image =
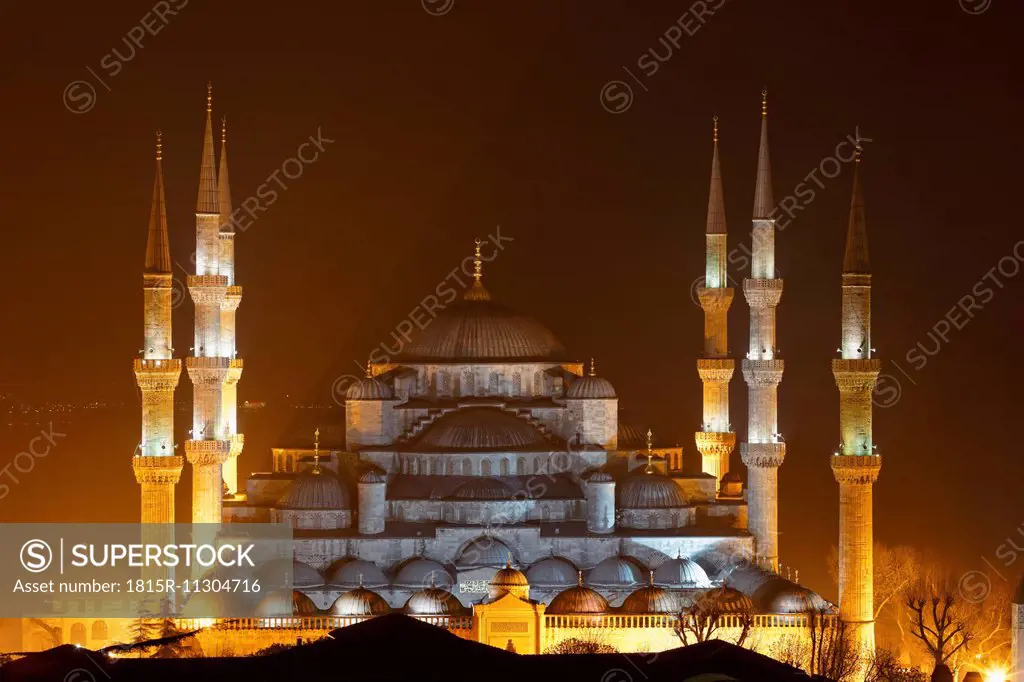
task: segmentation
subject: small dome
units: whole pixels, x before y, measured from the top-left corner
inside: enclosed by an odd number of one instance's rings
[[[734,471],[730,471],[723,476],[720,486],[720,496],[733,497],[742,497],[742,480],[738,473]]]
[[[342,485],[337,476],[330,472],[320,469],[313,469],[300,474],[293,482],[281,505],[281,509],[294,510],[343,510],[351,508],[349,493]]]
[[[287,558],[278,558],[261,565],[256,569],[256,576],[265,585],[285,585],[287,573],[290,569],[292,578],[291,585],[301,588],[324,586],[325,582],[321,573],[308,564]]]
[[[430,586],[440,586],[449,587],[455,583],[451,575],[439,562],[421,557],[415,557],[402,564],[397,573],[394,581],[396,585],[418,588]]]
[[[521,599],[528,599],[530,585],[526,575],[519,570],[514,568],[510,564],[498,570],[490,581],[489,594],[490,599],[496,599],[508,592]]]
[[[450,591],[436,587],[430,587],[416,592],[410,597],[405,606],[405,612],[410,615],[428,615],[433,616],[456,615],[466,610],[461,603]]]
[[[588,483],[613,483],[614,481],[613,477],[608,472],[597,470],[592,473],[586,479]]]
[[[704,569],[694,561],[687,558],[679,557],[663,562],[654,572],[654,584],[676,588],[711,588],[711,583]]]
[[[632,592],[624,601],[621,607],[621,612],[631,614],[678,614],[680,610],[680,601],[675,595],[661,587],[650,585]]]
[[[362,474],[358,479],[358,483],[365,484],[379,484],[386,483],[386,478],[379,470],[371,469]]]
[[[611,587],[627,587],[642,583],[646,569],[641,568],[637,561],[629,557],[616,555],[608,558],[598,563],[589,573],[587,582],[592,585]]]
[[[540,430],[525,420],[506,410],[494,407],[464,407],[438,417],[408,448],[413,450],[450,452],[457,451],[496,452],[550,450],[551,444]]]
[[[831,607],[821,596],[806,588],[780,577],[776,577],[763,585],[754,595],[754,600],[757,604],[760,612],[775,614],[795,614],[813,612],[831,612]]]
[[[634,474],[618,487],[619,506],[623,509],[657,509],[687,507],[687,501],[680,487],[671,479],[666,476],[654,472]]]
[[[331,608],[332,615],[341,616],[365,616],[365,617],[382,615],[390,612],[391,608],[385,599],[375,592],[361,586],[340,595]]]
[[[491,536],[479,536],[463,546],[455,563],[461,569],[476,567],[503,567],[511,564],[515,559],[511,550],[501,541]]]
[[[393,398],[393,392],[390,386],[389,386],[377,378],[365,377],[347,387],[346,394],[346,400],[388,400]]]
[[[509,486],[494,478],[476,478],[459,485],[446,499],[457,500],[510,500],[515,493]]]
[[[577,582],[578,571],[575,565],[567,559],[553,556],[541,560],[535,563],[527,570],[526,575],[530,584],[544,587],[555,586],[571,586]]]
[[[353,558],[345,558],[334,563],[328,571],[327,582],[331,585],[346,587],[354,587],[361,584],[370,587],[382,587],[388,585],[388,581],[382,569],[374,563],[368,560]]]
[[[713,603],[724,613],[732,613],[749,612],[753,610],[753,604],[750,598],[734,588],[724,586],[709,590],[703,594],[697,601],[698,607],[709,602]]]
[[[551,615],[590,614],[603,614],[610,611],[609,604],[603,596],[591,588],[582,585],[577,585],[559,593],[552,599],[545,612]]]
[[[256,615],[260,618],[306,616],[315,615],[318,611],[313,601],[306,595],[298,591],[275,590],[268,593],[262,598],[256,608]]]
[[[616,398],[616,392],[610,381],[605,378],[592,375],[585,375],[574,380],[569,386],[566,393],[566,397],[570,399],[609,399]]]

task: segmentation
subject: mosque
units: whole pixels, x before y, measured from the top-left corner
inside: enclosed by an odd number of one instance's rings
[[[192,478],[192,522],[287,523],[294,531],[294,556],[280,559],[293,570],[294,591],[264,595],[253,618],[194,621],[206,655],[245,654],[272,644],[319,638],[340,626],[399,610],[462,636],[523,653],[539,653],[568,638],[595,638],[621,651],[657,651],[681,645],[680,624],[698,610],[720,618],[719,636],[770,653],[773,641],[808,633],[812,622],[847,622],[859,647],[873,649],[872,566],[872,488],[882,461],[872,442],[872,389],[881,364],[871,350],[870,275],[858,152],[841,281],[842,343],[832,367],[839,393],[841,447],[828,460],[840,489],[839,605],[829,604],[779,563],[778,477],[787,449],[778,427],[777,392],[785,366],[777,351],[775,313],[784,286],[774,267],[776,209],[772,193],[766,97],[762,99],[760,144],[752,226],[752,269],[742,286],[750,317],[748,350],[740,368],[747,389],[749,420],[739,449],[746,476],[728,466],[738,438],[729,417],[729,387],[736,365],[727,348],[727,313],[735,297],[727,276],[727,237],[716,118],[706,231],[706,269],[698,297],[704,312],[704,353],[695,361],[703,386],[703,414],[692,460],[621,417],[617,391],[595,366],[572,356],[540,321],[506,306],[486,287],[479,239],[470,283],[387,362],[369,362],[364,377],[346,386],[343,420],[272,450],[272,470],[239,482],[237,462],[246,444],[238,428],[236,389],[244,368],[235,351],[235,317],[244,293],[235,280],[234,237],[225,134],[222,130],[218,165],[213,136],[212,99],[208,93],[196,217],[196,270],[187,283],[195,308],[195,342],[184,364],[195,393],[191,437],[175,452],[172,403],[183,365],[171,345],[171,265],[159,142],[144,271],[144,348],[133,364],[142,396],[142,442],[132,461],[141,490],[142,523],[174,522],[174,489],[187,460]]]

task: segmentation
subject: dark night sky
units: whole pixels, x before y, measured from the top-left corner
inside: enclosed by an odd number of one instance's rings
[[[904,389],[897,405],[876,412],[875,435],[885,462],[876,491],[876,538],[934,548],[958,565],[976,567],[1021,523],[1018,346],[1024,275],[1012,278],[918,371],[904,357],[933,327],[1018,240],[1022,106],[1018,31],[1023,17],[1018,0],[993,0],[985,12],[970,15],[957,0],[795,2],[735,0],[722,8],[648,78],[635,64],[689,7],[687,2],[534,1],[507,3],[459,0],[445,16],[428,15],[419,2],[265,3],[192,0],[112,78],[99,64],[153,5],[147,2],[43,3],[7,10],[4,43],[3,208],[0,383],[22,384],[24,393],[41,398],[138,402],[130,362],[142,338],[140,277],[153,171],[153,130],[162,127],[174,259],[187,267],[193,239],[205,83],[213,80],[215,115],[228,114],[232,189],[238,206],[316,130],[337,141],[237,241],[238,277],[246,292],[239,314],[239,351],[247,363],[239,397],[282,402],[285,396],[329,400],[331,381],[366,356],[496,223],[515,240],[485,272],[493,296],[544,321],[578,359],[594,355],[632,414],[695,454],[691,434],[700,421],[700,384],[693,365],[701,345],[702,314],[690,301],[691,282],[702,273],[712,114],[718,113],[731,247],[749,241],[760,89],[769,87],[770,132],[776,201],[788,194],[857,125],[869,139],[863,169],[875,286],[874,344]],[[786,283],[777,323],[787,369],[780,391],[780,427],[789,449],[780,477],[782,558],[822,583],[825,549],[836,541],[837,491],[827,461],[838,440],[837,394],[829,367],[839,336],[839,275],[851,179],[848,165],[777,238],[777,266]],[[139,425],[133,417],[98,441],[69,445],[67,459],[50,458],[0,505],[4,520],[59,519],[75,504],[80,520],[133,520],[138,504],[128,462]],[[629,111],[611,116],[598,102],[603,83],[627,77],[623,65],[643,80]],[[61,103],[66,84],[91,77],[88,67],[106,78],[91,112],[73,115]],[[748,310],[739,296],[730,313],[731,349],[743,357]],[[733,420],[743,439],[747,391],[738,375],[732,385]],[[192,306],[186,301],[174,317],[178,349],[190,346]],[[270,452],[247,450],[243,469],[266,469]],[[178,399],[191,395],[185,378]]]

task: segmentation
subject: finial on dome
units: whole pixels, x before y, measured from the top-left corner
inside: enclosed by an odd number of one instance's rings
[[[762,116],[767,116],[767,98],[768,92],[766,88],[764,88],[761,93],[762,95],[762,105],[761,110]]]
[[[649,474],[653,473],[653,467],[652,463],[653,455],[652,449],[653,441],[653,434],[651,429],[649,428],[646,435],[646,439],[647,451],[646,455],[647,459],[647,465],[645,473]]]
[[[372,361],[368,359],[365,370],[366,374],[366,378],[371,378],[373,377],[372,370]]]
[[[435,576],[433,572],[431,572],[430,575],[430,588],[432,589],[436,589],[436,585]]]
[[[319,453],[319,428],[317,427],[314,433],[314,467],[312,473],[315,475],[319,475],[321,473],[319,463],[320,454]]]
[[[506,566],[507,570],[512,568],[511,561],[511,557],[509,556],[507,557],[506,558]]]
[[[474,278],[478,284],[482,279],[482,268],[481,249],[482,241],[480,238],[476,238],[474,242],[475,243],[474,258]]]
[[[222,117],[222,122],[221,120],[222,125],[221,130],[221,140],[222,144],[226,144],[226,115]]]
[[[158,161],[162,160],[162,131],[158,129],[156,132],[156,160]]]
[[[583,573],[582,569],[577,571],[578,577],[578,586],[581,587],[583,586]]]
[[[650,587],[654,587],[654,571],[655,570],[651,569],[648,572],[648,584]]]
[[[363,573],[359,571],[358,576],[358,586],[359,588],[363,588],[364,584],[363,579]]]
[[[479,237],[474,240],[475,247],[474,250],[474,271],[473,275],[474,279],[473,283],[464,295],[464,300],[478,301],[489,300],[490,296],[482,282],[482,264],[481,247],[483,242]]]
[[[716,145],[719,140],[719,128],[718,123],[719,119],[716,114],[713,118],[713,141]]]
[[[855,163],[860,164],[863,148],[860,139],[855,142]]]
[[[207,113],[212,112],[212,81],[208,81],[207,90]]]
[[[594,357],[592,356],[590,360],[590,365],[589,376],[596,376],[596,365]]]

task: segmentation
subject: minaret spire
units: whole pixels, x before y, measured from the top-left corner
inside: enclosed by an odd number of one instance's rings
[[[154,181],[146,250],[145,267],[146,273],[164,273],[169,274],[173,271],[170,253],[162,165],[162,131],[156,131],[156,171]]]
[[[767,129],[767,91],[762,91],[761,132],[753,214],[751,276],[743,281],[744,295],[750,310],[749,349],[742,363],[742,370],[748,389],[748,430],[746,442],[741,444],[741,457],[748,470],[748,528],[755,538],[756,550],[771,570],[778,570],[778,470],[785,456],[785,444],[779,434],[777,410],[777,391],[783,375],[784,363],[778,356],[776,337],[776,310],[782,295],[783,281],[775,277],[775,224]]]
[[[841,357],[832,361],[833,374],[840,393],[840,447],[831,458],[831,466],[840,491],[839,550],[839,616],[852,628],[852,639],[864,660],[869,660],[874,648],[873,561],[873,485],[878,477],[882,462],[872,441],[872,395],[881,367],[880,360],[872,358],[871,337],[871,277],[867,253],[867,237],[860,177],[860,151],[858,147],[842,276]]]
[[[713,153],[706,228],[706,263],[704,285],[697,292],[699,301],[704,313],[704,352],[697,362],[697,369],[703,385],[703,410],[702,429],[695,434],[696,446],[702,457],[702,471],[720,480],[729,470],[729,457],[735,446],[736,437],[732,430],[729,417],[729,397],[728,384],[734,374],[734,360],[728,357],[727,342],[727,314],[734,296],[734,290],[728,286],[726,221],[718,145],[719,135],[718,116],[713,118]]]
[[[476,238],[474,244],[475,244],[474,255],[474,282],[464,295],[464,299],[468,301],[481,301],[490,299],[489,293],[482,283],[482,262],[481,247],[483,242],[480,238]]]
[[[212,127],[212,83],[208,83],[204,140],[201,160],[200,179],[197,202],[196,213],[217,214],[219,210],[217,192],[216,167]]]

